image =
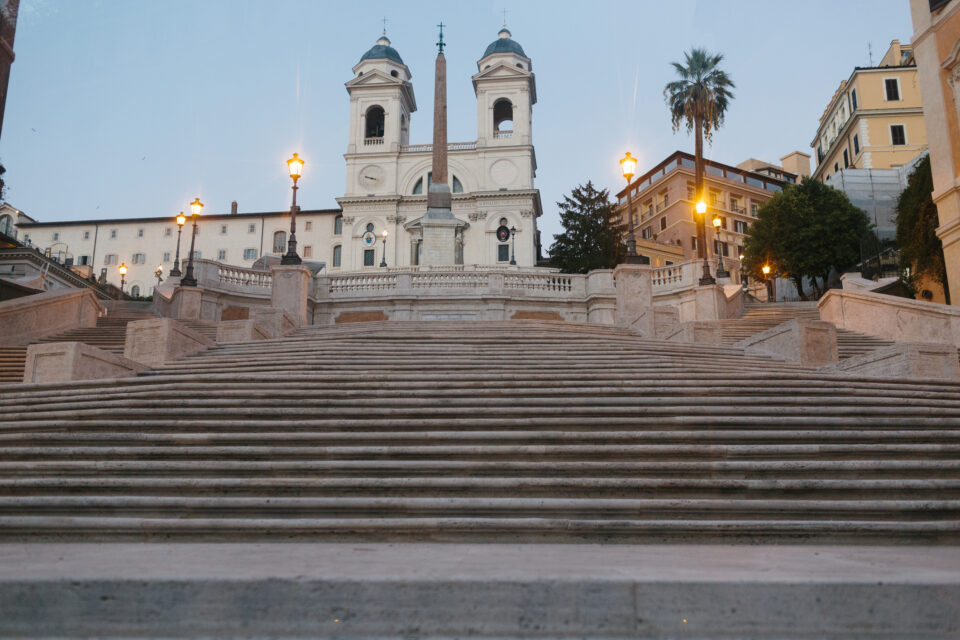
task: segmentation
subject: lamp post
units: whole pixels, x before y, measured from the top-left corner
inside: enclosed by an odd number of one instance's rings
[[[197,286],[197,281],[194,274],[194,268],[193,264],[195,249],[195,238],[197,234],[197,219],[204,205],[197,197],[190,205],[192,216],[192,228],[190,248],[185,274],[180,283],[183,286]]]
[[[298,265],[303,262],[296,252],[296,238],[295,234],[296,226],[296,197],[298,188],[297,183],[302,174],[302,170],[304,163],[295,152],[292,157],[287,161],[289,174],[293,181],[292,192],[290,235],[288,242],[288,249],[281,259],[281,265]]]
[[[768,279],[771,269],[769,265],[765,264],[761,269],[764,277],[764,281],[767,292],[768,299],[767,302],[771,302],[771,284],[769,279]]]
[[[636,158],[632,157],[631,153],[627,152],[620,162],[622,173],[627,182],[627,196],[629,221],[628,230],[626,263],[632,263],[637,264],[642,262],[636,252],[635,228],[632,204],[631,180],[635,173],[637,162]]]
[[[170,273],[170,277],[181,277],[182,273],[179,267],[179,258],[180,244],[183,224],[184,226],[186,218],[181,211],[176,218],[176,222],[178,226],[178,235],[174,265]]]
[[[717,243],[716,250],[718,259],[717,274],[717,278],[725,278],[729,277],[729,273],[724,268],[722,257],[722,239],[721,230],[722,220],[719,215],[715,215],[712,221],[715,231],[715,238]]]
[[[159,264],[155,270],[154,274],[157,279],[157,287],[159,287],[162,281],[163,265]]]
[[[509,264],[514,266],[517,264],[515,258],[515,239],[516,227],[512,225],[510,230],[511,244],[511,259]]]
[[[118,272],[120,273],[121,277],[121,294],[125,293],[124,292],[125,280],[125,276],[128,271],[128,267],[122,261],[118,268]]]
[[[717,283],[710,273],[706,240],[705,225],[705,217],[707,208],[706,204],[703,200],[699,200],[695,206],[696,215],[695,220],[697,232],[697,242],[703,254],[703,272],[699,282],[700,286],[707,285],[712,285]]]
[[[384,268],[387,267],[386,256],[386,244],[388,235],[388,231],[385,227],[382,232],[382,239],[383,245],[381,262],[379,266]]]

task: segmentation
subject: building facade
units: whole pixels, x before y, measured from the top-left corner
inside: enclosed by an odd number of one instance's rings
[[[417,265],[422,243],[419,222],[426,210],[431,174],[431,144],[409,144],[410,121],[417,108],[410,71],[385,36],[361,57],[345,87],[349,96],[349,122],[346,152],[346,183],[343,197],[337,199],[341,209],[300,210],[297,215],[298,252],[304,260],[324,263],[329,273]],[[537,219],[542,213],[539,191],[534,186],[536,162],[532,138],[532,108],[537,99],[531,60],[505,28],[483,53],[472,81],[477,99],[477,139],[448,145],[453,214],[462,222],[456,241],[455,264],[536,266],[540,244]],[[155,285],[154,269],[163,264],[165,275],[170,273],[176,254],[177,227],[174,215],[164,217],[38,222],[23,216],[13,221],[18,239],[75,265],[88,265],[98,274],[105,269],[107,281],[120,285],[118,265],[127,264],[127,291],[147,296]],[[196,256],[248,268],[264,255],[286,253],[289,212],[239,213],[235,202],[230,213],[201,214],[196,239]],[[190,246],[191,221],[183,227],[180,255],[184,263]],[[513,232],[508,238],[498,231],[502,226]]]
[[[652,248],[639,244],[642,240],[682,250],[677,260],[690,260],[697,256],[697,238],[694,208],[695,184],[695,156],[678,150],[643,175],[639,176],[630,183],[637,253],[650,258],[652,266],[668,266],[668,255],[654,256]],[[738,280],[743,243],[749,226],[757,216],[760,207],[788,184],[798,181],[798,175],[772,164],[753,161],[765,166],[764,172],[752,171],[705,159],[705,191],[707,199],[707,238],[709,260],[721,255],[734,280]],[[630,228],[626,187],[618,195],[618,206],[625,230]],[[715,213],[723,221],[719,233],[710,225]],[[657,264],[657,258],[663,259],[665,264]]]
[[[913,38],[926,124],[930,137],[930,154],[933,183],[933,200],[937,207],[939,222],[937,233],[942,242],[952,303],[957,304],[960,297],[960,0],[910,0],[914,33]]]
[[[816,135],[811,143],[817,161],[812,178],[823,181],[844,168],[867,169],[891,169],[906,164],[927,148],[927,131],[923,114],[923,104],[912,46],[894,40],[877,67],[856,67],[847,80],[842,81],[820,119]]]

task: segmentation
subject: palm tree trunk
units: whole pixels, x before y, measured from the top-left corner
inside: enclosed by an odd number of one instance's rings
[[[705,201],[703,146],[703,117],[698,114],[695,118],[695,150],[696,194],[699,201]],[[703,272],[699,281],[699,285],[710,285],[715,284],[715,280],[711,274],[708,262],[708,255],[705,226],[706,214],[695,214],[698,250],[697,255],[698,259],[702,261]]]

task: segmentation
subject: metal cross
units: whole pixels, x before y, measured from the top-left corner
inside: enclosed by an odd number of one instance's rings
[[[385,17],[382,18],[383,26],[383,35],[386,35],[386,31],[388,19]]]
[[[442,30],[445,25],[441,22],[438,26],[440,29],[439,40],[437,44],[439,48],[439,53],[442,54],[445,46],[443,39],[443,32]]]
[[[506,28],[507,24],[507,15],[508,11],[505,7],[502,11],[503,15],[503,27]]]

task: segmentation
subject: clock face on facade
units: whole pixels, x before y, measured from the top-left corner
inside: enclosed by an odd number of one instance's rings
[[[374,190],[379,189],[384,183],[385,171],[380,165],[368,165],[361,170],[359,174],[359,181],[362,189]]]
[[[496,234],[498,241],[502,242],[506,242],[510,237],[510,229],[502,225],[497,228]]]

